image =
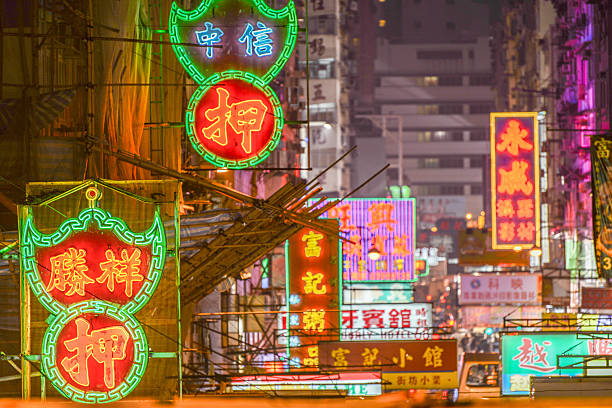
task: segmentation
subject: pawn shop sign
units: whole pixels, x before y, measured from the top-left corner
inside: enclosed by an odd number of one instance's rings
[[[233,169],[246,168],[257,164],[266,159],[279,143],[283,124],[283,113],[278,98],[268,83],[277,76],[288,60],[295,46],[297,34],[297,17],[293,1],[289,1],[284,8],[277,10],[271,8],[262,0],[204,0],[194,11],[183,11],[174,2],[169,18],[170,39],[177,57],[192,78],[199,86],[190,99],[186,114],[186,127],[189,138],[194,148],[203,158],[216,166]]]

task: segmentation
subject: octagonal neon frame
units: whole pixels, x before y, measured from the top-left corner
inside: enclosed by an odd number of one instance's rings
[[[276,95],[272,89],[260,78],[250,73],[242,71],[226,71],[212,76],[194,92],[189,102],[187,109],[185,118],[186,122],[187,134],[194,148],[204,159],[217,166],[233,169],[240,169],[255,165],[266,159],[278,145],[281,138],[284,121],[282,108]],[[195,110],[199,101],[210,88],[217,83],[229,79],[239,79],[244,81],[255,87],[266,95],[271,103],[273,108],[275,121],[274,128],[274,132],[267,144],[258,154],[242,160],[228,160],[213,153],[206,149],[199,140],[196,135],[195,120]]]
[[[82,210],[76,218],[70,218],[64,221],[54,233],[46,235],[40,232],[34,224],[33,214],[29,214],[25,222],[20,241],[20,245],[22,268],[35,295],[44,307],[53,315],[58,315],[61,311],[65,310],[67,306],[54,299],[47,290],[41,278],[35,254],[37,247],[50,247],[60,244],[69,237],[78,232],[86,231],[91,223],[96,223],[100,230],[113,232],[122,241],[133,246],[151,246],[152,259],[147,278],[138,293],[129,301],[119,308],[124,312],[130,314],[136,313],[148,302],[156,289],[162,276],[166,254],[166,241],[163,224],[157,207],[152,225],[143,233],[133,233],[122,219],[113,217],[110,213],[99,208],[87,208]]]
[[[50,324],[43,337],[42,348],[41,368],[44,375],[61,394],[74,401],[84,403],[107,403],[119,400],[127,396],[140,382],[146,370],[148,363],[148,342],[144,330],[137,320],[132,316],[126,308],[106,302],[94,300],[90,300],[83,302],[77,303],[61,310]],[[95,391],[85,391],[77,388],[65,380],[59,372],[56,359],[56,345],[59,335],[68,322],[86,313],[100,314],[112,317],[121,322],[128,331],[134,343],[134,362],[124,381],[112,390],[107,392]]]
[[[203,72],[200,72],[192,62],[186,51],[185,46],[181,45],[178,30],[179,21],[190,22],[201,18],[209,9],[214,4],[224,0],[204,0],[195,10],[189,11],[182,10],[174,1],[169,14],[169,34],[173,49],[179,61],[197,84],[204,84],[207,79]],[[284,8],[277,10],[270,7],[266,4],[264,0],[251,0],[259,13],[266,17],[273,19],[288,19],[287,34],[284,44],[283,49],[278,58],[261,78],[265,84],[269,83],[280,71],[287,62],[291,55],[295,46],[297,38],[297,17],[294,2],[290,0]]]

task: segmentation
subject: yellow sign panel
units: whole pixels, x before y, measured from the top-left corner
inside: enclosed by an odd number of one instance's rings
[[[573,331],[577,329],[577,314],[573,313],[542,313],[542,331]]]
[[[457,371],[451,372],[416,372],[394,373],[387,373],[383,372],[382,377],[386,390],[405,389],[437,389],[458,388],[458,380]]]

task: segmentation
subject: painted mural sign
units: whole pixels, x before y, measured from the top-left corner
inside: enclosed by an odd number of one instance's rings
[[[199,86],[190,99],[186,114],[187,134],[194,148],[203,158],[216,166],[235,169],[253,166],[266,159],[279,143],[283,124],[283,113],[278,97],[268,84],[279,74],[293,52],[297,36],[297,17],[293,1],[289,1],[284,8],[277,10],[270,8],[264,0],[203,0],[195,10],[187,11],[181,9],[174,2],[169,17],[169,32],[172,45],[178,59],[191,77]]]
[[[326,342],[321,342],[319,346],[320,352],[320,365],[322,370],[343,371],[368,370],[377,369],[381,370],[386,389],[436,389],[453,388],[457,386],[457,341],[453,340],[397,341]]]
[[[343,243],[343,271],[345,281],[382,282],[403,282],[415,280],[415,199],[411,198],[396,199],[388,198],[374,198],[372,199],[347,199],[335,207],[321,214],[321,218],[334,218],[340,220],[340,232],[353,243]],[[379,256],[376,260],[367,255],[373,250],[377,251]]]
[[[166,253],[166,239],[159,211],[155,215],[151,226],[142,233],[132,232],[122,220],[95,206],[101,192],[92,186],[84,192],[91,206],[82,210],[77,217],[65,220],[54,233],[48,234],[38,231],[33,213],[28,215],[20,231],[21,261],[23,270],[34,295],[50,313],[49,326],[43,337],[41,368],[46,377],[61,394],[77,402],[104,403],[115,401],[127,396],[139,383],[147,367],[149,348],[144,330],[134,316],[150,299],[156,289],[162,275]]]
[[[491,182],[492,202],[492,249],[513,249],[518,248],[527,249],[540,245],[540,197],[539,174],[539,145],[537,112],[515,112],[505,113],[497,112],[491,114]]]
[[[341,250],[338,238],[309,228],[304,228],[286,241],[286,258],[287,262],[286,273],[288,308],[288,353],[290,357],[290,366],[294,368],[317,368],[319,363],[317,343],[322,340],[335,340],[339,338],[342,282],[340,258]],[[334,220],[323,220],[337,228],[339,223]]]
[[[502,361],[502,395],[529,395],[530,376],[549,376],[553,375],[574,376],[583,376],[583,368],[557,369],[557,355],[612,355],[612,340],[597,338],[579,337],[576,333],[566,334],[547,332],[548,333],[534,334],[503,335],[501,343]],[[570,364],[579,362],[580,358],[569,358],[563,358],[561,363],[566,366]]]

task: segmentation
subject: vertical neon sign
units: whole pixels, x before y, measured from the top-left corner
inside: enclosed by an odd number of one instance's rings
[[[493,249],[529,249],[540,244],[540,202],[539,169],[539,146],[537,112],[491,113],[491,161],[492,225],[493,229],[492,242]]]
[[[158,208],[151,226],[143,233],[132,232],[122,220],[96,206],[101,192],[91,186],[85,193],[91,207],[82,210],[77,217],[65,220],[54,233],[46,235],[37,229],[33,215],[29,213],[20,231],[21,253],[21,265],[34,295],[51,314],[49,326],[43,337],[41,371],[57,390],[66,397],[78,402],[89,403],[106,403],[124,398],[138,385],[147,367],[149,348],[144,330],[134,316],[151,298],[162,276],[166,253],[165,233]]]
[[[322,340],[335,340],[339,339],[342,280],[340,259],[341,251],[338,239],[305,227],[286,241],[286,275],[288,315],[288,343],[291,366],[303,369],[318,369],[318,342]],[[328,220],[336,229],[338,224],[335,220]]]
[[[203,0],[196,10],[186,12],[173,3],[169,18],[169,34],[177,58],[192,78],[199,86],[190,99],[186,114],[187,133],[194,148],[204,159],[217,166],[237,169],[252,166],[266,159],[279,143],[283,124],[283,112],[278,98],[268,83],[276,77],[287,62],[295,46],[297,35],[297,17],[293,0],[280,10],[271,9],[263,0]]]

